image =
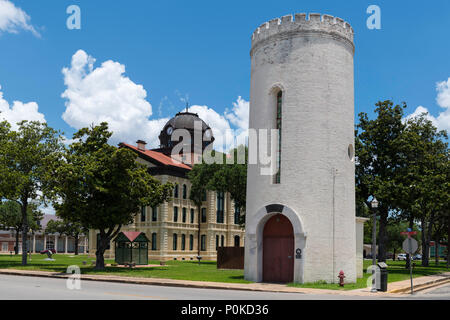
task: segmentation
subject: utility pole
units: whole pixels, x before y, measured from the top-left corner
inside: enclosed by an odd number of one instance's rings
[[[376,209],[378,206],[378,202],[375,197],[374,197],[371,203],[372,211],[373,211],[372,226],[372,278],[372,287],[371,292],[377,292],[376,283],[376,231]]]

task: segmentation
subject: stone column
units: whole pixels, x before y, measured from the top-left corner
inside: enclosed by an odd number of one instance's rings
[[[57,253],[58,249],[58,236],[55,234],[54,238],[55,240],[54,248],[56,253]]]
[[[44,250],[48,249],[47,248],[46,239],[46,234],[44,234]]]
[[[65,236],[65,251],[66,255],[68,252],[67,247],[68,249],[68,238],[69,237]]]
[[[85,234],[84,239],[84,252],[82,253],[86,254],[87,252],[87,238]]]
[[[36,252],[35,247],[36,241],[36,237],[34,233],[33,234],[33,241],[32,252],[35,253]]]

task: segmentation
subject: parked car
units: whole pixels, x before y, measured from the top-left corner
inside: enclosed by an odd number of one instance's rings
[[[407,255],[403,253],[397,255],[397,260],[402,261],[406,261],[407,259]]]
[[[413,256],[413,260],[422,260],[422,255],[421,254],[417,254]]]

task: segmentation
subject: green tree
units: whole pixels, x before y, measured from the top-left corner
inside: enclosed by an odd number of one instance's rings
[[[223,192],[228,192],[235,205],[241,213],[239,219],[239,224],[244,227],[245,223],[246,195],[247,172],[248,156],[248,147],[241,145],[236,148],[231,150],[228,155],[224,155],[225,158],[223,164],[220,164],[211,177],[207,185],[208,189]],[[233,160],[229,165],[227,160]]]
[[[27,235],[30,223],[28,220],[28,210],[30,203],[41,204],[51,200],[54,195],[53,191],[50,186],[54,171],[61,157],[61,152],[63,147],[61,134],[43,123],[23,121],[18,124],[17,131],[10,130],[10,125],[3,123],[0,126],[0,139],[2,139],[0,146],[0,190],[2,197],[18,203],[21,207],[22,223],[22,244],[23,248],[22,259],[22,265],[27,265]]]
[[[387,227],[388,240],[387,245],[388,250],[392,251],[395,261],[395,256],[398,251],[402,251],[402,247],[403,241],[407,238],[401,233],[407,230],[409,226],[407,222],[392,218],[389,223]],[[417,231],[420,237],[420,232],[415,224],[412,229],[413,231]]]
[[[222,158],[222,163],[215,163],[211,164],[203,163],[194,165],[193,169],[187,174],[192,186],[190,198],[197,206],[201,206],[203,193],[207,190],[222,192],[228,192],[236,207],[239,208],[241,213],[239,221],[240,225],[244,227],[245,219],[246,197],[247,169],[248,157],[248,147],[241,145],[236,148],[231,150],[228,154],[219,154]],[[212,151],[212,157],[215,157],[216,151]]]
[[[19,249],[19,235],[22,230],[23,225],[23,221],[21,212],[21,208],[20,204],[14,201],[7,201],[0,203],[0,229],[4,230],[8,230],[13,229],[15,232],[15,253],[17,256]],[[32,232],[37,231],[40,229],[39,221],[42,220],[43,214],[40,210],[39,211],[36,204],[30,203],[28,207],[28,215],[27,219],[29,223],[28,227]]]
[[[89,230],[85,228],[78,222],[72,222],[64,220],[50,220],[47,224],[45,232],[48,233],[58,233],[62,235],[66,235],[68,237],[72,237],[74,240],[75,251],[74,254],[78,256],[78,246],[81,234],[87,235]]]
[[[146,167],[136,162],[137,153],[125,148],[118,148],[107,143],[112,133],[108,131],[108,124],[104,122],[99,125],[81,129],[73,137],[75,142],[71,144],[65,156],[65,164],[59,167],[56,177],[58,194],[61,200],[54,203],[55,210],[62,219],[74,223],[80,223],[83,227],[100,231],[96,254],[96,269],[104,269],[104,253],[111,240],[119,233],[122,226],[130,224],[142,206],[149,206],[153,207],[165,201],[170,196],[173,186],[169,183],[163,184],[149,174]]]
[[[359,123],[356,125],[355,136],[356,165],[355,170],[357,203],[361,202],[366,204],[367,208],[371,208],[370,199],[374,195],[380,203],[377,212],[380,217],[379,221],[378,244],[378,255],[380,261],[385,261],[386,257],[387,245],[388,238],[387,229],[389,213],[396,208],[394,204],[395,192],[395,182],[399,173],[399,150],[402,135],[405,125],[402,121],[403,113],[406,104],[398,105],[394,105],[392,101],[377,101],[375,112],[378,116],[373,120],[369,120],[366,113],[359,113]]]
[[[209,182],[210,178],[218,169],[218,164],[208,164],[204,163],[195,164],[190,172],[187,174],[191,184],[189,199],[196,205],[198,214],[198,256],[201,256],[201,216],[201,211],[202,205],[205,200],[205,196],[208,189],[207,186]],[[212,155],[213,157],[216,151],[212,151]]]
[[[401,173],[394,182],[396,190],[395,204],[400,208],[404,218],[408,220],[411,226],[415,220],[420,221],[422,252],[422,266],[429,266],[429,248],[433,232],[442,219],[448,211],[448,205],[450,201],[449,160],[448,145],[445,141],[447,135],[445,131],[438,132],[430,120],[426,120],[426,113],[406,121],[406,126],[402,136],[399,155],[403,164],[400,169]]]

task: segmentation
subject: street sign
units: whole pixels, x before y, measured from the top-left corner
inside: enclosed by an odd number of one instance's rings
[[[418,247],[418,244],[416,240],[412,238],[407,238],[409,239],[405,239],[402,245],[403,250],[407,253],[409,254],[413,254],[417,251]]]
[[[406,235],[409,237],[403,242],[402,247],[405,252],[409,254],[409,266],[410,272],[411,290],[411,294],[413,294],[413,288],[412,265],[411,261],[412,259],[412,254],[414,254],[418,248],[418,244],[416,240],[412,238],[411,239],[411,235],[414,235],[418,233],[416,231],[412,231],[411,228],[408,228],[407,232],[401,232],[402,235]]]
[[[418,233],[415,231],[410,231],[408,232],[401,232],[401,235],[407,235],[409,238],[411,235],[415,235]]]

